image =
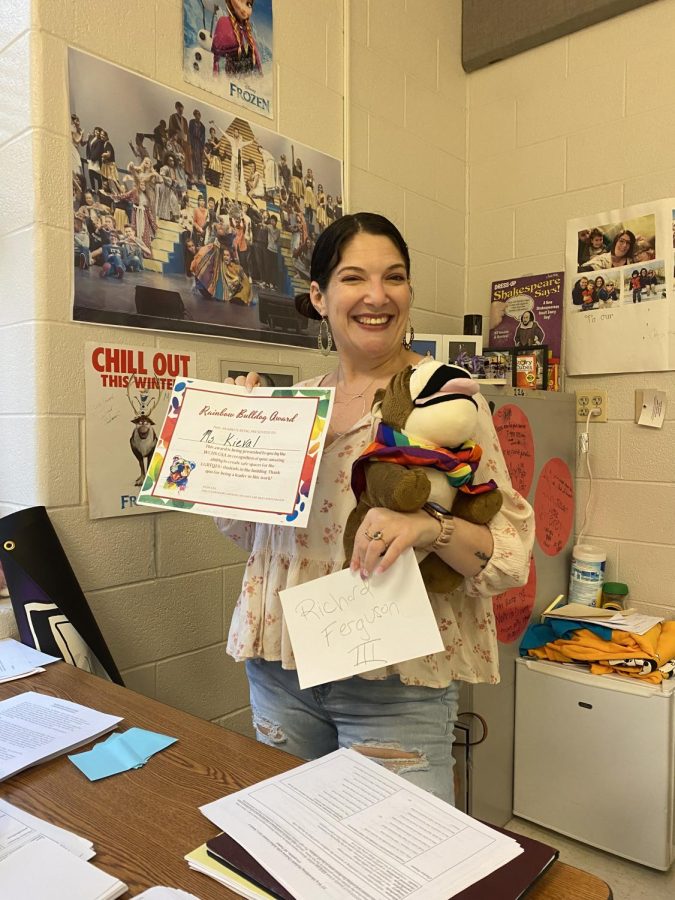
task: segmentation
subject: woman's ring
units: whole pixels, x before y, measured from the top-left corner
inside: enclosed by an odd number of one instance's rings
[[[380,540],[384,541],[383,532],[380,530],[375,531],[372,535],[366,530],[365,533],[366,537],[370,540]]]

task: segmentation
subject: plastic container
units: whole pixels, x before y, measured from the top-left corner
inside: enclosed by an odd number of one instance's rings
[[[478,314],[465,314],[463,320],[463,331],[464,335],[482,335],[482,315]]]
[[[611,582],[607,582],[603,585],[601,597],[601,606],[604,608],[619,611],[625,608],[629,589],[625,583]]]
[[[606,553],[600,548],[585,544],[573,546],[568,597],[568,602],[574,602],[590,606],[600,607],[606,560]]]

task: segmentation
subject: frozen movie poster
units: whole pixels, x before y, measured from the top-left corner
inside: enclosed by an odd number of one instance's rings
[[[673,260],[673,198],[637,206],[609,211],[569,221],[567,225],[566,257],[567,271],[565,294],[566,370],[570,375],[669,370],[675,368],[675,333],[671,311]]]
[[[342,162],[265,128],[70,47],[69,54],[73,213],[74,321],[198,334],[316,348],[318,323],[297,314],[293,296],[308,290],[311,253],[319,234],[342,214]],[[106,102],[101,104],[101,85],[106,86]]]
[[[175,383],[195,374],[195,354],[168,351],[148,346],[142,347],[88,342],[85,346],[86,432],[86,465],[89,512],[91,519],[134,515],[152,511],[135,503],[153,453]]]
[[[236,104],[269,118],[273,118],[273,23],[272,0],[195,0],[183,0],[184,56],[184,76],[186,81]]]

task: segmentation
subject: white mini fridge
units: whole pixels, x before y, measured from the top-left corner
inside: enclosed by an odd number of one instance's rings
[[[664,687],[642,684],[617,676],[595,676],[579,668],[555,663],[521,659],[516,662],[516,701],[514,767],[514,814],[565,835],[630,860],[661,870],[668,870],[675,857],[675,738],[674,693],[667,681]]]

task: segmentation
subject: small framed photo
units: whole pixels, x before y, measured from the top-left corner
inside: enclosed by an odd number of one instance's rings
[[[444,362],[456,364],[465,368],[471,369],[470,362],[471,359],[480,355],[482,351],[482,336],[478,335],[443,335],[443,343],[442,358]]]
[[[272,365],[265,364],[264,370],[256,369],[265,383],[264,386],[273,387],[289,387],[301,380],[299,367],[293,366],[272,364]],[[234,379],[241,375],[245,376],[249,370],[242,367],[241,362],[220,360],[220,377],[222,382],[229,377]]]
[[[511,348],[493,348],[485,347],[480,355],[474,358],[472,373],[474,378],[493,384],[512,384],[512,373],[513,357]]]
[[[420,334],[416,333],[411,345],[411,349],[422,356],[430,356],[437,360],[442,360],[442,336],[439,334]]]
[[[513,356],[512,375],[512,387],[528,389],[548,390],[548,347],[544,345],[530,346],[513,348],[511,352]]]

